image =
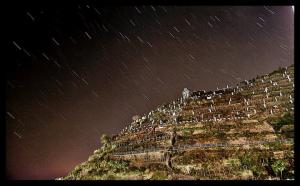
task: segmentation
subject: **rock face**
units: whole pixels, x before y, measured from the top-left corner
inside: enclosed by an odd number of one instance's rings
[[[256,78],[248,81],[243,81],[236,86],[214,91],[189,91],[186,87],[182,93],[183,97],[169,103],[161,105],[144,116],[137,118],[123,130],[100,148],[85,162],[79,165],[65,177],[58,179],[93,179],[97,180],[126,179],[151,179],[155,180],[164,179],[252,179],[294,179],[294,156],[293,139],[294,119],[294,88],[293,84],[294,78],[294,67],[290,66]],[[284,170],[278,175],[278,169]]]

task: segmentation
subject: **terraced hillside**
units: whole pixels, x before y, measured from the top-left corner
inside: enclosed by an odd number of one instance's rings
[[[176,179],[219,179],[223,180],[232,179],[294,179],[294,145],[293,141],[294,127],[294,65],[286,68],[280,68],[272,73],[241,82],[235,87],[228,87],[211,91],[191,91],[184,89],[182,97],[170,103],[161,105],[149,113],[135,120],[118,134],[111,137],[102,135],[103,146],[99,149],[85,162],[79,165],[67,176],[60,179]]]

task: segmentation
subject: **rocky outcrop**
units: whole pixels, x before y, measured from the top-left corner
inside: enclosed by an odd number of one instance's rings
[[[257,78],[239,83],[236,87],[228,87],[211,91],[191,91],[185,88],[182,93],[182,97],[169,103],[160,105],[146,115],[133,118],[133,122],[127,126],[118,134],[111,137],[105,136],[101,138],[103,146],[99,149],[85,162],[79,165],[68,175],[62,179],[91,179],[95,180],[120,179],[206,179],[294,179],[294,150],[293,146],[294,116],[294,67],[290,66],[262,76],[257,76]],[[283,170],[279,176],[275,170]]]

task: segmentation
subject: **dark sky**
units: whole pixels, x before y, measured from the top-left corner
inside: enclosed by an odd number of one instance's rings
[[[207,7],[193,6],[189,7],[175,6],[102,7],[89,4],[74,4],[67,7],[45,8],[20,8],[11,11],[15,15],[10,22],[9,50],[13,53],[7,62],[6,110],[6,171],[9,179],[51,179],[64,176],[79,163],[85,161],[100,145],[100,135],[104,133],[111,134],[117,133],[130,122],[133,115],[144,115],[159,105],[179,98],[184,87],[194,90],[223,88],[227,85],[234,85],[243,80],[252,78],[272,71],[280,66],[287,66],[294,63],[294,14],[291,6],[239,6]]]

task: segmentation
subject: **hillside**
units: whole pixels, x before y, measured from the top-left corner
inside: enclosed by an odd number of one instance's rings
[[[94,151],[87,161],[80,164],[65,177],[57,179],[67,180],[90,179],[96,180],[117,179],[134,179],[153,180],[166,179],[173,180],[192,179],[203,180],[210,179],[214,180],[241,179],[294,179],[294,65],[286,68],[280,68],[272,73],[241,82],[237,86],[209,91],[191,91],[185,88],[182,93],[182,97],[170,103],[161,105],[144,116],[137,118],[117,135],[111,136],[102,136],[102,147]]]

